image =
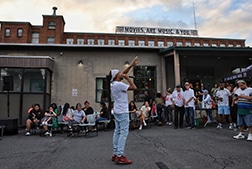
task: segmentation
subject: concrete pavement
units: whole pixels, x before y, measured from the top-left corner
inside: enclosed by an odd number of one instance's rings
[[[197,128],[193,130],[189,129],[175,129],[171,126],[153,126],[150,128],[145,128],[141,131],[137,130],[130,131],[126,146],[125,155],[134,162],[133,164],[125,166],[117,165],[111,161],[112,149],[112,139],[113,131],[99,131],[99,135],[96,137],[87,138],[83,136],[71,138],[67,137],[66,134],[60,134],[56,133],[55,137],[48,138],[37,136],[39,135],[25,136],[25,130],[19,130],[19,135],[5,136],[0,141],[0,169],[28,169],[32,168],[41,169],[113,169],[117,168],[138,169],[222,169],[244,169],[251,168],[252,164],[252,143],[245,140],[235,140],[231,137],[237,133],[227,129],[229,125],[224,125],[224,129],[218,131],[215,124],[211,124],[204,128]]]

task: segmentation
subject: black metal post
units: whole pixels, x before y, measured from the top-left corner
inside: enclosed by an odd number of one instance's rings
[[[9,120],[10,115],[9,108],[10,110],[10,106],[9,93],[9,89],[7,92],[7,115]]]

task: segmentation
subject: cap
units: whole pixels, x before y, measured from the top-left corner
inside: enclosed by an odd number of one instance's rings
[[[119,70],[117,69],[112,69],[111,72],[111,81],[112,83],[114,79],[119,72]]]
[[[245,84],[247,83],[243,80],[238,80],[237,83],[241,83]]]
[[[204,89],[206,90],[203,90],[203,94],[204,93],[208,94],[208,90]]]
[[[185,84],[185,86],[190,84],[188,83],[190,82],[185,82],[184,86]]]
[[[182,85],[178,84],[177,83],[176,88],[180,88],[181,86]]]

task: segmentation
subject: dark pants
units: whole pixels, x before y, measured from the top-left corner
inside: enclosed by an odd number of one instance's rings
[[[157,110],[158,119],[161,123],[162,119],[162,108],[163,108],[162,104],[159,104],[156,106]]]
[[[187,127],[193,127],[191,128],[195,127],[194,124],[194,108],[192,107],[185,107],[185,111],[186,123]]]
[[[169,105],[170,106],[165,107],[165,115],[167,122],[173,122],[173,117],[172,110],[173,112],[173,107]]]
[[[237,111],[238,109],[237,104],[233,104],[235,105],[232,107],[230,105],[230,113],[232,121],[232,122],[237,124]]]
[[[182,128],[183,127],[184,115],[184,106],[181,107],[175,106],[174,113],[175,117],[174,122],[174,127],[177,128],[178,127],[178,123],[179,121],[179,126]],[[178,121],[178,113],[180,117],[180,118]]]

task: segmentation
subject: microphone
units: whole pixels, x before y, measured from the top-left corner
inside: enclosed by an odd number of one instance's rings
[[[135,76],[129,76],[129,78],[135,78]]]

